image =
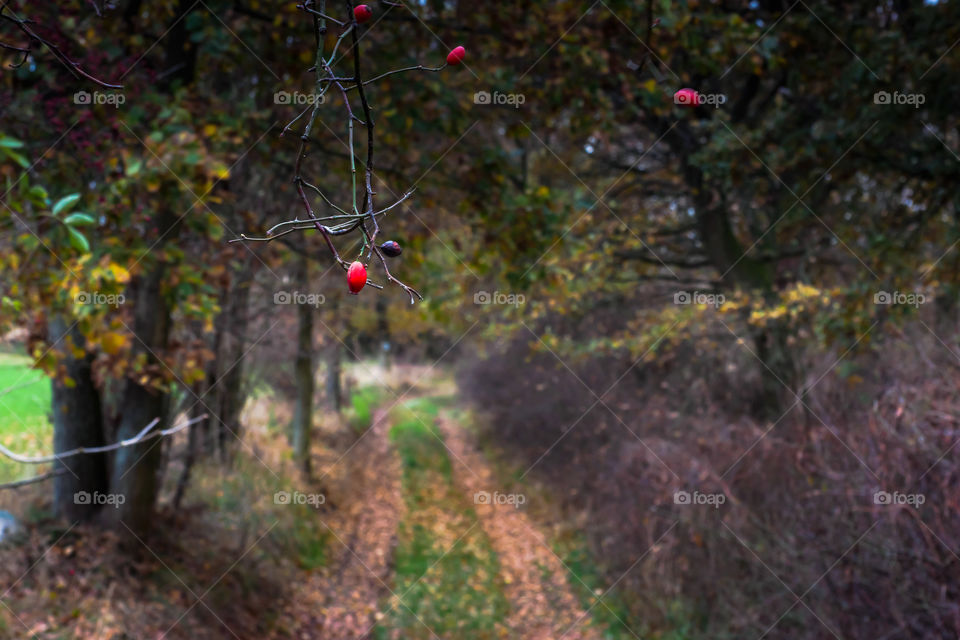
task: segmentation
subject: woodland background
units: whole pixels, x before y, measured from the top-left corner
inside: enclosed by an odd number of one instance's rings
[[[0,495],[19,532],[0,547],[0,633],[5,637],[260,637],[955,638],[960,633],[959,402],[960,166],[958,130],[960,3],[949,1],[737,1],[373,2],[357,48],[345,39],[336,59],[348,79],[356,57],[367,77],[410,66],[439,67],[457,44],[468,49],[464,65],[387,75],[366,88],[376,125],[375,189],[381,206],[416,192],[381,221],[381,238],[403,245],[390,270],[425,297],[414,304],[371,262],[370,279],[388,285],[353,296],[321,236],[309,230],[270,242],[228,242],[303,214],[294,179],[303,123],[281,132],[309,104],[317,45],[312,14],[293,2],[190,0],[39,3],[7,1],[0,4],[0,336],[0,444],[26,456],[106,445],[135,436],[156,417],[159,430],[194,420],[190,428],[115,451],[35,466],[2,459],[0,482],[54,476]],[[351,200],[349,133],[341,95],[329,93],[311,134],[303,171],[337,203]],[[477,488],[525,497],[523,509],[491,510],[473,496]],[[541,534],[530,548],[506,542],[515,510]],[[274,492],[295,487],[325,496],[323,505],[278,505]],[[77,492],[126,497],[121,506],[77,503]],[[704,96],[700,107],[674,103],[674,93],[689,86]],[[350,3],[328,2],[326,13],[348,23]],[[349,235],[335,242],[349,261],[362,243]],[[343,28],[330,21],[323,43],[329,53]],[[368,544],[373,572],[356,567]]]

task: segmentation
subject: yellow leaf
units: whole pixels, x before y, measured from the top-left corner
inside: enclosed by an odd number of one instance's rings
[[[118,333],[111,332],[104,335],[101,339],[101,348],[109,355],[115,355],[120,352],[127,342],[124,336]]]

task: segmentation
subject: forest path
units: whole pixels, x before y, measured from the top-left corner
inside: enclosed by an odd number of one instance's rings
[[[458,397],[425,393],[395,404],[388,401],[373,414],[371,427],[346,451],[318,465],[315,473],[332,497],[331,509],[316,513],[330,535],[328,561],[297,587],[283,617],[290,621],[280,637],[307,640],[381,640],[493,640],[504,638],[523,640],[600,640],[603,636],[583,602],[592,600],[583,584],[571,584],[570,572],[550,546],[550,541],[522,507],[476,498],[480,495],[501,496],[494,467],[477,445],[473,435],[457,418]]]
[[[482,527],[499,557],[501,572],[511,606],[506,622],[512,637],[527,640],[599,640],[602,636],[574,593],[567,579],[567,570],[560,558],[554,553],[544,535],[516,503],[527,498],[518,494],[503,494],[496,491],[497,481],[490,464],[474,442],[471,434],[449,417],[438,419],[438,425],[450,452],[456,461],[453,465],[457,483],[473,502]],[[504,503],[497,504],[496,496],[500,496]]]
[[[403,513],[399,462],[388,441],[389,416],[384,409],[374,412],[371,426],[348,451],[319,469],[317,476],[328,489],[335,503],[332,511],[317,514],[331,538],[328,546],[331,555],[323,570],[311,573],[307,584],[300,585],[296,591],[297,596],[291,606],[296,612],[290,615],[298,621],[286,637],[308,640],[359,639],[368,637],[376,622],[382,599],[388,593],[397,525]]]

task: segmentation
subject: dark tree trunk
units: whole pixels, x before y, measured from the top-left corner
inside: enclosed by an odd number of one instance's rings
[[[698,168],[688,165],[685,169],[685,178],[695,194],[697,228],[708,258],[727,286],[763,295],[767,304],[776,302],[775,263],[759,261],[745,254],[747,250],[735,235],[728,211],[723,204],[710,201],[712,197],[704,188],[702,174]],[[788,342],[790,328],[774,318],[767,326],[756,329],[751,335],[754,345],[753,351],[759,360],[760,384],[753,407],[754,416],[762,419],[777,418],[793,399],[797,377],[796,362]]]
[[[112,492],[124,497],[123,504],[104,512],[108,521],[128,527],[139,535],[149,530],[158,490],[158,473],[162,456],[161,439],[152,439],[146,442],[118,450],[115,455],[111,480]],[[170,309],[161,287],[166,271],[165,264],[158,262],[150,267],[131,287],[135,301],[133,358],[145,357],[148,366],[152,365],[158,370],[164,366],[157,360],[157,354],[165,351],[170,328]],[[163,429],[167,423],[168,394],[131,377],[127,380],[120,403],[120,424],[116,438],[120,440],[134,437],[155,418],[161,419],[156,428]]]
[[[342,353],[343,347],[340,341],[331,333],[327,338],[325,350],[326,367],[325,390],[327,400],[331,409],[338,413],[342,410],[343,400],[342,377]],[[329,315],[332,319],[336,314],[336,299],[331,296],[332,303]]]
[[[199,427],[203,423],[196,423],[189,427],[187,448],[183,468],[180,476],[178,480],[173,502],[174,509],[179,509],[182,500],[189,483],[193,467],[199,454],[202,432]],[[204,413],[204,409],[201,403],[195,403],[190,415],[190,419],[196,418]],[[208,420],[202,422],[209,422]]]
[[[795,394],[801,393],[795,388],[799,378],[796,368],[796,361],[788,341],[790,333],[789,327],[781,320],[773,319],[767,325],[754,331],[753,336],[757,357],[764,363],[761,367],[761,385],[753,412],[756,417],[767,420],[779,418],[787,407],[795,401]]]
[[[342,409],[343,401],[342,376],[342,346],[338,341],[332,340],[326,349],[326,359],[327,363],[326,378],[326,395],[332,410],[339,413]]]
[[[69,328],[68,318],[54,311],[48,324],[50,342],[64,349],[65,355],[61,362],[62,370],[52,383],[52,408],[54,432],[54,452],[60,453],[80,447],[95,447],[105,445],[103,430],[100,396],[93,383],[91,372],[92,355],[77,359],[71,353],[71,346],[83,347],[84,339],[78,330]],[[100,509],[91,498],[96,493],[107,494],[108,488],[107,454],[86,454],[72,457],[56,463],[56,469],[66,469],[67,473],[57,476],[54,482],[54,503],[57,514],[72,521],[92,519]]]
[[[224,328],[218,358],[221,362],[220,369],[224,372],[217,383],[215,400],[208,404],[217,414],[211,418],[217,441],[217,445],[222,462],[229,462],[236,444],[241,436],[240,416],[245,398],[243,391],[243,359],[247,346],[248,304],[252,273],[249,256],[236,276],[227,303],[224,307]]]
[[[219,411],[219,403],[220,391],[217,387],[221,370],[220,365],[221,361],[225,335],[228,329],[230,290],[230,282],[222,287],[218,302],[221,311],[217,316],[214,323],[214,333],[211,348],[214,357],[206,364],[206,376],[204,390],[192,400],[201,408],[205,410],[204,404],[210,407],[207,417],[196,425],[197,437],[199,444],[198,456],[201,452],[205,456],[212,456],[217,453],[220,425],[218,419],[211,414],[214,410]],[[207,395],[211,390],[215,392],[211,395]],[[202,404],[199,399],[203,400]]]
[[[294,453],[294,459],[305,474],[310,474],[310,439],[313,421],[313,400],[315,384],[315,378],[313,350],[313,318],[314,308],[306,304],[301,304],[297,306],[298,320],[298,330],[297,351],[295,363],[295,378],[297,394],[293,423],[291,427],[291,443]],[[298,281],[306,283],[308,274],[307,258],[301,258]]]

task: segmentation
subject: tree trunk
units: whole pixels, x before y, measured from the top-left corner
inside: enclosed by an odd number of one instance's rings
[[[50,342],[64,349],[65,355],[61,362],[62,369],[52,383],[52,408],[54,432],[54,452],[60,453],[80,447],[95,447],[105,445],[103,430],[100,397],[91,377],[92,356],[86,355],[80,359],[72,357],[71,346],[82,347],[85,340],[76,328],[68,328],[68,317],[53,311],[48,325]],[[56,463],[55,468],[68,470],[64,474],[57,476],[54,482],[54,503],[57,514],[72,521],[92,519],[100,509],[94,498],[94,494],[105,494],[109,491],[106,453],[78,455]]]
[[[230,291],[231,281],[227,280],[222,284],[218,302],[220,310],[214,321],[214,333],[211,346],[213,357],[206,365],[205,382],[203,389],[192,401],[196,404],[199,409],[203,409],[208,415],[192,429],[197,431],[198,450],[194,453],[208,457],[216,455],[219,438],[219,420],[211,414],[215,411],[219,411],[219,403],[220,391],[216,386],[219,382],[224,339],[228,326]],[[212,395],[207,395],[211,390],[215,390]],[[207,411],[205,405],[210,406],[211,410]]]
[[[241,436],[240,416],[245,399],[243,391],[243,359],[246,348],[246,330],[248,322],[248,306],[252,272],[249,256],[243,264],[236,276],[223,312],[225,316],[224,332],[221,339],[221,350],[217,357],[221,360],[221,370],[227,370],[217,382],[216,399],[210,407],[217,413],[211,419],[216,436],[221,461],[229,462],[236,444]]]
[[[342,343],[328,331],[327,344],[325,348],[326,364],[325,390],[327,400],[331,409],[338,413],[342,410],[343,400],[342,377]],[[333,299],[330,314],[331,318],[336,315],[336,299]]]
[[[696,194],[696,218],[699,235],[703,241],[706,254],[714,268],[718,270],[727,286],[763,295],[766,304],[776,304],[775,263],[760,261],[744,254],[748,252],[735,235],[728,211],[722,204],[711,202],[711,195],[704,190],[702,174],[698,168],[686,165],[685,178]],[[788,344],[789,327],[777,320],[772,320],[770,325],[752,331],[755,355],[763,362],[758,364],[761,383],[753,407],[753,414],[760,419],[777,418],[792,399],[797,375],[795,359]]]
[[[315,381],[313,350],[313,308],[306,304],[298,304],[297,308],[298,318],[298,329],[297,352],[295,363],[295,378],[297,393],[295,412],[291,429],[291,441],[295,460],[303,472],[310,475],[310,438],[313,421],[313,400]],[[307,258],[301,258],[299,281],[306,282],[308,273]]]
[[[768,420],[776,420],[783,414],[785,407],[790,406],[795,400],[795,394],[801,393],[795,388],[799,378],[796,368],[796,361],[788,342],[790,331],[788,326],[779,319],[772,319],[768,325],[758,329],[752,334],[757,356],[766,366],[761,365],[761,384],[753,412],[756,417]]]
[[[188,428],[188,440],[186,454],[182,471],[178,481],[174,497],[172,502],[174,509],[179,509],[181,502],[189,483],[193,467],[199,453],[202,434],[200,423],[196,423]],[[205,410],[201,403],[195,403],[194,407],[189,418],[193,419],[203,414]],[[209,422],[209,417],[208,419],[202,422]]]
[[[139,535],[148,533],[159,488],[158,473],[161,460],[161,439],[153,439],[146,442],[118,450],[115,455],[111,480],[112,493],[123,496],[123,503],[104,512],[109,523],[125,525]],[[158,262],[136,279],[131,288],[135,302],[133,330],[135,334],[132,358],[145,357],[147,366],[158,371],[163,368],[156,355],[166,349],[170,326],[170,309],[161,287],[166,271],[164,263]],[[167,420],[167,393],[131,377],[127,380],[120,402],[120,424],[117,434],[119,440],[135,437],[155,418],[161,419],[155,429],[165,428]]]

